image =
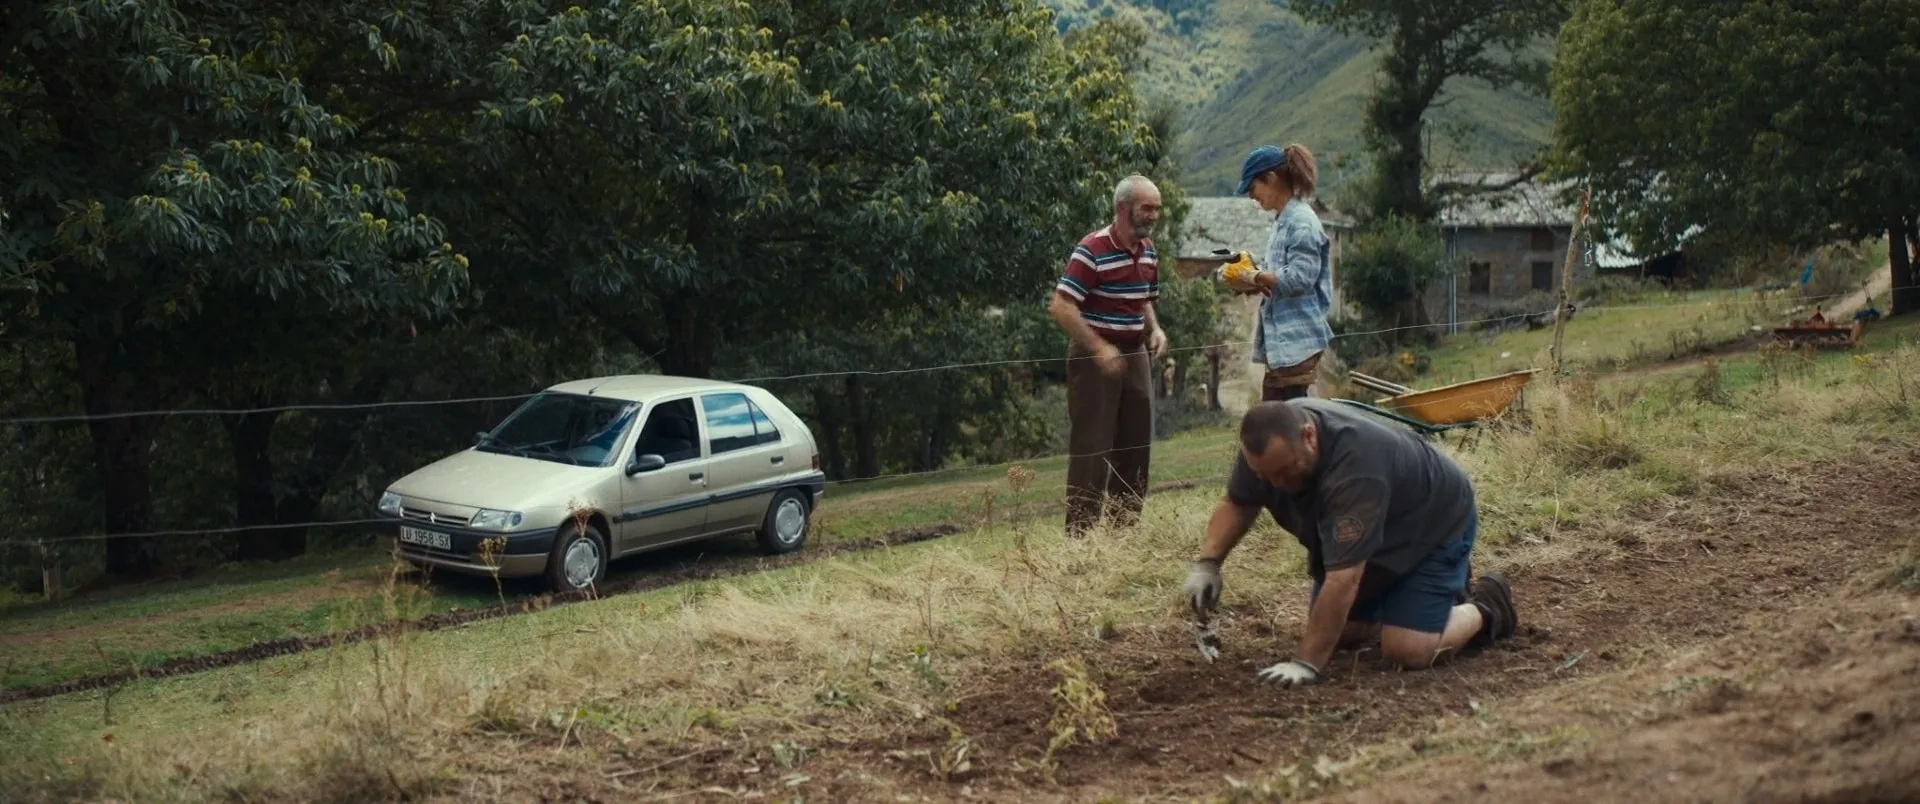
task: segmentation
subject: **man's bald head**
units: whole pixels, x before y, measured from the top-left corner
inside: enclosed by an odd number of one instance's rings
[[[1252,469],[1273,486],[1292,492],[1298,491],[1310,477],[1318,458],[1319,446],[1317,427],[1314,417],[1305,409],[1284,401],[1267,401],[1254,405],[1243,417],[1240,428],[1240,439],[1245,458]]]

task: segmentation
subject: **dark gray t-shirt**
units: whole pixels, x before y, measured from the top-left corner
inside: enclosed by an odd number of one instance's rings
[[[1464,536],[1473,519],[1475,500],[1470,480],[1457,463],[1416,434],[1363,411],[1323,399],[1305,398],[1287,402],[1306,409],[1316,420],[1320,449],[1315,475],[1297,495],[1274,488],[1251,469],[1243,454],[1238,457],[1225,494],[1237,504],[1265,506],[1280,526],[1294,535],[1309,552],[1309,572],[1315,580],[1323,580],[1327,567],[1339,568],[1363,561],[1369,562],[1361,597],[1406,574],[1434,549]]]

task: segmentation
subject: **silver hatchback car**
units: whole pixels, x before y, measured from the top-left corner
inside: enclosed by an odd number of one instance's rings
[[[825,492],[815,439],[806,424],[775,396],[762,388],[712,380],[656,375],[622,375],[562,383],[537,394],[469,448],[414,471],[390,485],[377,504],[381,517],[394,521],[398,551],[412,564],[493,577],[543,576],[554,590],[586,589],[602,582],[610,559],[697,540],[752,531],[764,553],[777,554],[798,550],[807,538],[812,512]]]

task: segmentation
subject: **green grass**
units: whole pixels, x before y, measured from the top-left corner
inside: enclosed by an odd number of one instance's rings
[[[1104,671],[1139,670],[1139,650],[1165,636],[1125,637],[1180,626],[1177,586],[1219,492],[1210,486],[1155,495],[1143,527],[1068,541],[1052,521],[998,520],[957,538],[829,559],[760,574],[689,584],[444,631],[395,638],[177,678],[136,682],[116,690],[26,703],[0,709],[0,739],[17,748],[0,767],[0,783],[58,798],[357,797],[319,792],[372,772],[381,798],[513,772],[600,774],[628,764],[601,752],[612,744],[675,756],[716,741],[764,744],[850,734],[880,736],[918,722],[1038,650],[1081,658]],[[1727,360],[1723,401],[1702,401],[1688,372],[1576,382],[1542,396],[1531,429],[1447,443],[1475,480],[1489,568],[1606,555],[1610,523],[1625,523],[1638,504],[1667,495],[1693,494],[1722,475],[1762,466],[1800,466],[1886,439],[1912,440],[1920,428],[1920,316],[1875,328],[1864,352],[1818,353],[1774,387],[1763,366],[1748,380]],[[1304,593],[1298,546],[1263,520],[1230,561],[1225,605],[1241,617],[1286,619],[1298,613]],[[627,742],[587,739],[581,752],[516,751],[504,764],[476,767],[476,756],[511,746],[551,747],[575,719],[581,728]],[[1012,491],[1004,473],[981,471],[965,481]],[[881,493],[932,494],[942,483],[930,480]],[[1892,406],[1899,381],[1908,382],[1916,403]],[[1204,454],[1215,448],[1196,436],[1178,441]]]
[[[542,591],[535,582],[521,579],[496,585],[488,579],[439,574],[430,583],[390,600],[387,578],[393,568],[392,556],[376,548],[304,557],[285,564],[262,567],[224,567],[199,577],[116,590],[71,601],[17,605],[0,616],[0,686],[9,689],[42,685],[85,676],[157,665],[167,660],[239,648],[261,640],[321,636],[389,618],[394,612],[408,619],[529,597]],[[816,516],[816,545],[870,538],[899,529],[992,516],[994,520],[1055,514],[1063,492],[1066,459],[1054,457],[1016,464],[1034,472],[1032,479],[1017,490],[1009,485],[1007,465],[832,485]],[[1151,451],[1154,483],[1176,482],[1223,475],[1232,455],[1230,431],[1216,428],[1187,432],[1156,443]],[[631,577],[686,561],[739,560],[758,555],[750,538],[736,537],[622,559],[610,568],[610,578]]]
[[[1576,374],[1592,374],[1627,369],[1695,355],[1702,351],[1756,336],[1753,326],[1769,327],[1779,320],[1778,311],[1791,304],[1782,297],[1763,298],[1749,291],[1715,291],[1653,293],[1629,303],[1582,309],[1565,325],[1565,368]],[[1547,369],[1551,364],[1552,327],[1535,330],[1509,330],[1495,335],[1466,331],[1449,338],[1429,353],[1430,363],[1427,373],[1409,385],[1430,387],[1528,368]]]

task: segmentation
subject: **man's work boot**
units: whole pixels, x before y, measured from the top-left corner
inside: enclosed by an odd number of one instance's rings
[[[1482,614],[1483,626],[1467,643],[1467,647],[1480,648],[1511,637],[1517,628],[1517,616],[1513,605],[1510,587],[1503,576],[1496,574],[1481,575],[1471,594],[1471,602]]]

